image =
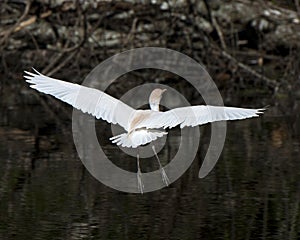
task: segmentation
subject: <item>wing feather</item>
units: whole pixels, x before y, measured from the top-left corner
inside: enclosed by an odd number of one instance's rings
[[[49,94],[71,105],[75,108],[80,110],[85,113],[88,113],[94,116],[98,119],[103,119],[110,123],[118,124],[128,131],[128,121],[131,115],[134,111],[136,110],[119,100],[99,90],[83,86],[76,84],[63,81],[46,76],[40,73],[34,69],[35,73],[24,71],[28,75],[24,75],[24,77],[29,84],[31,88],[35,89],[43,93]]]
[[[211,106],[200,105],[198,106],[193,106],[177,108],[164,112],[152,112],[150,116],[139,124],[136,128],[143,128],[141,127],[150,128],[171,128],[180,125],[181,128],[188,126],[194,126],[201,125],[212,122],[228,120],[239,120],[248,118],[257,117],[265,111],[265,108],[259,109],[252,109],[231,107]]]

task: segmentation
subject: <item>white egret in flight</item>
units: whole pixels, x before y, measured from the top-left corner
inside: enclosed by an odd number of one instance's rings
[[[265,108],[257,109],[251,109],[231,107],[213,106],[200,105],[196,106],[180,107],[163,112],[159,111],[159,106],[162,95],[166,90],[164,89],[154,89],[150,95],[149,100],[150,110],[136,110],[119,100],[99,90],[63,81],[46,76],[33,69],[35,73],[25,71],[24,79],[30,84],[30,87],[44,93],[49,94],[69,104],[85,113],[89,113],[98,119],[106,120],[109,123],[117,124],[124,128],[125,133],[109,138],[113,143],[125,147],[135,148],[150,143],[158,138],[167,134],[166,129],[180,125],[180,128],[191,126],[195,126],[217,121],[245,119],[253,117],[257,117],[264,112]],[[143,186],[139,161],[139,154],[137,154],[137,187],[142,194],[144,186]],[[168,186],[169,180],[163,168],[153,145],[152,148],[158,161],[163,182]]]

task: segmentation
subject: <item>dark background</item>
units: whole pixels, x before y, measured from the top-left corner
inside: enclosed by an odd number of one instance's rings
[[[48,1],[0,0],[0,223],[0,239],[9,239],[300,239],[300,178],[299,174],[300,128],[299,122],[300,76],[300,6],[298,0],[280,1],[251,1],[247,0],[223,1],[216,0],[210,1],[159,1]],[[118,192],[103,185],[90,176],[78,158],[72,139],[71,119],[72,107],[30,89],[22,77],[24,71],[34,67],[44,74],[80,84],[93,68],[107,58],[126,50],[146,46],[169,48],[183,53],[205,65],[221,92],[225,105],[258,108],[271,105],[263,118],[229,123],[226,143],[221,157],[215,169],[204,179],[198,179],[198,173],[210,139],[209,126],[201,127],[200,149],[194,163],[184,175],[169,187],[153,193],[138,195]],[[167,84],[177,82],[174,86],[193,104],[201,103],[194,89],[182,79],[165,71],[144,69],[126,74],[109,88],[108,92],[118,98],[129,88],[148,82]],[[115,163],[135,171],[135,159],[125,155],[113,145],[106,141],[102,147]],[[174,153],[180,140],[179,131],[174,130],[160,156],[165,165]],[[142,160],[142,167],[153,169],[157,167],[154,161]],[[103,139],[108,139],[111,133],[103,130],[101,124],[98,128]]]

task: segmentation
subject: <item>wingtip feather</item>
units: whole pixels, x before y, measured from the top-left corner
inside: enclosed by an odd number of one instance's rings
[[[34,77],[35,77],[39,75],[43,75],[41,73],[36,70],[36,69],[32,67],[32,68],[35,73],[24,70],[24,73],[28,75],[23,75],[24,78],[30,78],[31,76],[31,78]]]
[[[37,71],[34,67],[32,67],[33,71],[37,73],[39,75],[43,75],[41,73]]]
[[[31,72],[25,71],[23,72],[26,74],[28,74],[23,76],[25,77],[25,76],[29,75],[29,76],[33,77],[37,75]]]
[[[257,109],[256,113],[259,117],[260,114],[264,114],[267,109],[265,106],[264,108],[258,109]]]

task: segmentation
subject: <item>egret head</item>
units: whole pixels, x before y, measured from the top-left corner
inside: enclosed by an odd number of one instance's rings
[[[159,107],[160,101],[162,97],[162,94],[168,89],[162,89],[156,88],[158,89],[154,89],[151,93],[149,99],[149,103],[151,110],[155,111],[159,111]]]

